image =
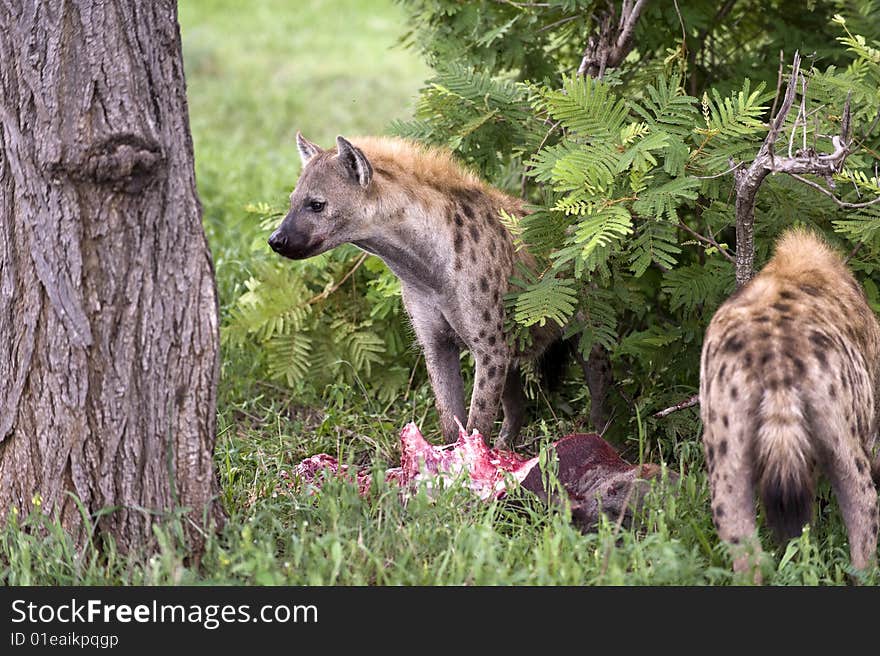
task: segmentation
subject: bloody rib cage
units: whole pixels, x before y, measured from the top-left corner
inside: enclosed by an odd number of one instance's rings
[[[425,484],[427,491],[461,480],[482,500],[503,498],[511,485],[520,484],[546,501],[557,501],[546,491],[538,457],[526,458],[508,450],[488,448],[481,434],[475,430],[469,435],[459,423],[459,437],[453,445],[435,446],[426,441],[414,423],[408,423],[401,432],[401,465],[385,472],[386,481],[397,483],[406,494]],[[573,521],[584,530],[593,529],[603,512],[613,519],[628,522],[649,488],[651,480],[661,478],[662,468],[654,464],[634,465],[623,460],[612,446],[597,434],[569,434],[552,445],[558,465],[557,479],[569,497]],[[369,493],[371,477],[368,471],[343,464],[327,454],[318,454],[302,460],[294,469],[290,486],[300,484],[315,494],[328,478],[337,477],[356,484],[361,495]],[[669,481],[678,476],[670,471]]]

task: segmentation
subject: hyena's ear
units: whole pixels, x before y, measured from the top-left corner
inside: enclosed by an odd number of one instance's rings
[[[296,136],[296,142],[299,153],[301,157],[302,163],[304,165],[311,159],[322,151],[322,149],[302,136],[301,132],[297,131]]]
[[[358,148],[352,144],[342,136],[337,136],[337,140],[338,156],[340,161],[346,169],[359,184],[365,188],[369,186],[373,173],[373,168],[364,153]]]

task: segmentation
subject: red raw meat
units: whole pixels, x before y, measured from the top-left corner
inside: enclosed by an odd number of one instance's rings
[[[622,516],[625,525],[631,521],[633,511],[638,508],[650,486],[650,479],[661,479],[662,469],[656,464],[633,465],[622,459],[613,447],[596,433],[567,435],[553,445],[558,464],[557,479],[570,498],[573,521],[584,530],[590,530],[595,527],[602,512],[615,521]],[[540,467],[535,467],[522,482],[523,487],[535,493],[543,499],[548,500]],[[669,481],[674,481],[679,476],[673,472],[668,472]]]
[[[487,448],[482,436],[475,430],[469,436],[459,423],[459,437],[455,444],[447,446],[434,446],[426,441],[414,423],[408,423],[401,432],[401,466],[386,471],[385,478],[400,485],[403,489],[413,489],[420,484],[446,486],[466,472],[468,485],[481,499],[500,498],[506,494],[508,484],[517,483],[546,500],[551,500],[545,488],[537,457],[525,458],[511,451]],[[596,434],[575,434],[564,437],[552,445],[558,464],[557,479],[570,498],[573,518],[577,525],[586,530],[593,529],[602,511],[612,518],[628,521],[649,487],[649,479],[659,478],[661,471],[657,464],[633,465],[621,459],[613,447]],[[302,460],[293,470],[294,480],[307,486],[311,493],[319,490],[328,477],[337,477],[357,484],[360,495],[367,495],[372,477],[363,469],[352,473],[349,465],[340,465],[336,459],[326,454],[319,454]]]

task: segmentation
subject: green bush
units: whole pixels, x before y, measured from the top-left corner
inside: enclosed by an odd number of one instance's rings
[[[435,72],[421,92],[413,120],[393,123],[395,133],[450,148],[491,182],[532,202],[532,214],[504,220],[542,261],[542,276],[523,281],[510,304],[511,316],[520,327],[549,320],[565,324],[578,318],[583,353],[599,342],[610,351],[619,390],[614,435],[633,434],[636,407],[642,418],[695,392],[702,335],[712,313],[734,288],[732,254],[735,244],[732,164],[751,161],[767,133],[767,120],[795,49],[805,53],[805,124],[794,129],[792,111],[778,148],[786,148],[789,134],[796,144],[828,150],[830,134],[838,134],[845,100],[850,92],[857,146],[835,183],[835,194],[849,202],[875,197],[880,191],[875,165],[880,139],[872,123],[880,107],[880,52],[871,45],[880,33],[873,2],[738,2],[722,15],[716,2],[685,2],[680,17],[670,3],[650,3],[636,26],[632,50],[621,65],[597,79],[576,75],[582,49],[606,3],[578,0],[536,3],[409,0],[398,3],[410,14],[410,30],[403,41],[421,51]],[[391,273],[375,264],[354,279],[359,288],[341,302],[323,298],[319,314],[302,305],[317,292],[337,282],[351,259],[338,254],[298,265],[271,261],[250,282],[231,318],[230,331],[264,340],[272,362],[271,374],[291,384],[313,379],[313,362],[342,381],[359,371],[371,394],[390,400],[407,383],[406,335]],[[794,224],[808,224],[826,233],[831,242],[846,250],[873,303],[877,303],[880,204],[846,212],[826,196],[788,176],[769,176],[758,197],[756,236],[757,266],[764,262],[779,231]],[[680,437],[691,439],[699,432],[693,410],[651,425],[669,438],[661,444],[672,449]],[[348,337],[330,345],[319,340],[338,328]],[[283,285],[288,294],[280,303],[276,285]],[[326,368],[328,362],[344,362],[354,366]]]

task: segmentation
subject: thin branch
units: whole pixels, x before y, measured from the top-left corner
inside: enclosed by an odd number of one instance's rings
[[[628,14],[625,10],[628,2],[624,2],[624,8],[621,13],[620,32],[616,44],[616,48],[619,53],[625,50],[628,54],[630,44],[636,24],[648,0],[636,0],[635,4]]]
[[[870,206],[875,204],[880,203],[880,196],[870,201],[859,203],[852,203],[840,200],[831,192],[820,185],[797,174],[789,172],[791,177],[805,184],[818,190],[830,198],[840,207],[848,209],[858,209]]]
[[[705,236],[695,231],[680,220],[677,226],[687,232],[695,238],[702,242],[710,245],[716,248],[726,259],[732,263],[736,264],[736,258],[728,252],[728,250],[724,248],[713,239]]]
[[[514,2],[510,0],[495,0],[495,2],[501,4],[505,4],[519,8],[547,8],[551,7],[551,3],[523,2]]]
[[[724,176],[739,169],[744,166],[744,162],[735,163],[726,170],[722,172],[713,175],[705,176],[692,176],[696,179],[703,180],[713,179]]]
[[[851,250],[844,260],[845,264],[849,262],[860,250],[864,246],[864,241],[859,241]]]
[[[774,95],[774,101],[770,112],[770,116],[776,116],[776,109],[782,85],[784,68],[784,51],[780,48],[779,57],[779,64],[776,91]]]
[[[584,17],[580,15],[572,15],[574,16],[569,16],[554,22],[543,27],[537,30],[535,33],[540,33],[551,29],[567,23]]]
[[[561,124],[561,120],[552,124],[539,145],[535,151],[536,153],[541,151],[550,136]],[[527,179],[527,174],[531,167],[526,164],[524,167],[523,173],[521,179],[521,185],[520,194],[522,198],[525,198]]]
[[[360,257],[352,268],[337,282],[330,288],[323,291],[317,294],[303,303],[301,307],[310,305],[327,298],[344,284],[361,266],[369,255],[369,254],[365,252]]]
[[[869,135],[873,132],[877,125],[880,120],[880,110],[878,110],[877,114],[869,127],[862,135],[863,139],[862,140],[866,140]]]
[[[683,18],[678,4],[678,0],[673,0],[674,7],[682,30],[682,46],[684,53],[687,53],[687,34]]]
[[[737,288],[749,281],[754,273],[754,213],[757,191],[766,176],[780,166],[789,166],[800,162],[800,158],[787,158],[784,162],[775,157],[774,146],[795,98],[801,59],[799,53],[795,52],[792,65],[792,72],[779,111],[770,123],[768,133],[754,160],[748,168],[736,170],[734,177],[736,225],[736,276]]]
[[[675,412],[698,405],[700,404],[699,394],[696,394],[679,403],[653,414],[652,417],[658,419],[663,418]]]

